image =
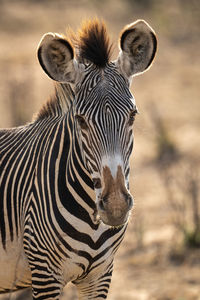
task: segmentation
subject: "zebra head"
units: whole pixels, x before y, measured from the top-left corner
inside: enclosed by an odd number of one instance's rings
[[[130,84],[133,76],[143,72],[149,68],[154,58],[157,44],[155,34],[151,27],[144,20],[138,20],[124,28],[120,35],[120,52],[116,61],[110,61],[111,48],[104,24],[97,21],[90,22],[84,26],[77,37],[73,39],[74,48],[72,42],[57,34],[47,33],[41,41],[38,52],[39,61],[47,74],[53,79],[62,83],[71,83],[74,92],[73,111],[75,132],[78,139],[81,154],[85,167],[89,172],[95,188],[97,213],[103,223],[113,226],[120,226],[127,222],[133,203],[133,199],[129,191],[129,161],[133,146],[133,125],[137,110],[134,98],[130,91]]]

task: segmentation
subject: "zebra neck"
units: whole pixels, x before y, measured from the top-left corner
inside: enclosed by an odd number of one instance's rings
[[[85,223],[90,224],[90,227],[96,229],[96,225],[94,223],[94,216],[96,212],[96,207],[95,200],[96,198],[92,181],[89,173],[86,169],[82,158],[75,127],[74,122],[73,113],[71,109],[63,120],[62,129],[60,139],[60,150],[56,158],[57,162],[59,161],[59,173],[57,170],[55,175],[60,174],[56,180],[58,183],[59,200],[67,211],[78,218],[82,218]]]
[[[62,114],[66,114],[69,110],[70,109],[74,99],[74,93],[70,85],[71,84],[57,83],[59,82],[55,83],[55,94],[56,96],[55,105],[57,105],[62,113]]]
[[[73,135],[72,141],[70,157],[69,161],[67,165],[67,172],[68,180],[72,180],[75,184],[77,191],[81,191],[81,196],[84,201],[88,202],[89,206],[94,210],[96,209],[95,199],[96,199],[93,182],[91,176],[84,163],[82,156],[82,150],[80,147],[79,142],[79,138],[77,135],[77,131],[74,123],[73,130],[72,137]],[[69,116],[70,118],[70,114],[69,112]]]
[[[50,97],[48,101],[47,101],[36,115],[33,120],[40,120],[49,117],[61,115],[65,115],[70,109],[72,105],[74,98],[74,93],[70,85],[68,84],[60,83],[56,82],[55,85],[55,90],[54,95]]]

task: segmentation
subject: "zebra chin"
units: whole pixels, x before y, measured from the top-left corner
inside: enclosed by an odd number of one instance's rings
[[[120,227],[124,225],[128,222],[129,218],[129,217],[131,213],[129,210],[128,213],[123,214],[123,213],[116,217],[115,215],[105,211],[99,208],[98,210],[98,214],[100,221],[106,225],[108,225],[112,227]]]

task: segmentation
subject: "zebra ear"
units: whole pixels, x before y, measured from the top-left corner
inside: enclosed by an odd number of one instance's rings
[[[74,52],[73,48],[69,42],[61,36],[57,34],[51,33],[46,33],[42,38],[39,44],[38,49],[38,57],[40,64],[45,72],[46,72],[48,76],[54,80],[65,83],[69,82],[73,83],[75,81],[76,75],[75,67]]]
[[[143,72],[148,69],[151,65],[155,55],[157,47],[157,41],[156,36],[152,28],[143,20],[137,20],[137,21],[126,26],[122,31],[120,38],[120,53],[117,62],[118,65],[121,70],[128,78],[132,76]]]

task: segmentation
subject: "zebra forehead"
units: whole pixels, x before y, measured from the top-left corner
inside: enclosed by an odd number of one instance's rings
[[[123,76],[117,71],[115,66],[111,62],[103,69],[98,69],[91,65],[87,70],[86,73],[87,80],[83,80],[82,84],[80,85],[80,89],[78,94],[76,104],[80,114],[86,111],[88,113],[96,109],[99,111],[107,109],[112,111],[117,109],[119,111],[125,111],[135,108],[135,100],[129,89],[129,84]]]
[[[118,94],[111,90],[111,91],[98,92],[98,88],[96,91],[96,95],[94,98],[94,93],[92,93],[92,97],[90,97],[90,95],[84,99],[81,99],[80,103],[77,106],[79,113],[88,114],[90,114],[96,111],[100,113],[101,114],[111,114],[115,112],[117,114],[123,113],[127,113],[131,110],[134,110],[136,107],[135,98],[130,94],[131,95],[126,95]]]
[[[128,115],[131,110],[135,110],[136,107],[134,98],[124,100],[120,99],[114,99],[113,101],[112,97],[107,96],[107,99],[101,98],[97,99],[93,99],[88,105],[87,101],[84,101],[84,103],[81,103],[82,105],[76,109],[76,113],[78,114],[87,116],[90,119],[107,118],[114,117],[114,118],[118,116],[120,118],[124,116]]]

